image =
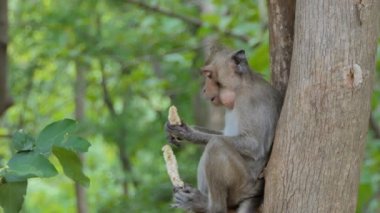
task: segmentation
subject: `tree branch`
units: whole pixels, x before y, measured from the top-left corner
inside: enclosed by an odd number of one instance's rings
[[[100,63],[101,79],[101,84],[103,92],[103,99],[107,107],[112,116],[116,116],[116,112],[111,98],[108,89],[107,82],[105,74],[105,70],[103,61],[101,60],[98,62]]]
[[[269,18],[270,56],[270,62],[272,73],[272,83],[276,89],[280,91],[282,95],[285,95],[289,77],[293,47],[294,30],[295,12],[295,7],[296,3],[295,0],[268,0]]]
[[[191,17],[188,17],[174,12],[157,6],[150,5],[144,2],[142,2],[138,0],[127,0],[126,2],[130,4],[134,5],[143,9],[149,11],[166,16],[178,19],[186,23],[198,28],[204,26],[205,24],[202,20]],[[226,36],[235,38],[240,40],[244,42],[248,42],[249,41],[249,37],[244,35],[237,34],[231,31],[222,30],[220,29],[216,26],[210,26],[211,29],[223,34]]]
[[[0,135],[0,139],[1,138],[11,139],[12,137],[12,135],[8,134],[4,134],[6,135]]]
[[[202,25],[202,21],[195,18],[184,16],[180,14],[172,12],[173,11],[167,10],[158,6],[155,6],[147,4],[147,3],[136,0],[127,0],[126,2],[137,6],[145,10],[151,11],[157,13],[170,17],[175,18],[192,25],[199,27]]]
[[[7,12],[8,8],[7,4],[7,0],[1,0],[0,3],[0,116],[2,116],[5,112],[13,103],[13,101],[9,94],[7,82],[7,51],[8,37],[7,33],[8,27],[8,17]]]

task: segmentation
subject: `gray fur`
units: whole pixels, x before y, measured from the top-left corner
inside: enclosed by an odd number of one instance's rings
[[[235,208],[239,212],[255,212],[262,200],[264,181],[260,176],[268,160],[282,103],[282,98],[279,92],[257,74],[251,72],[247,62],[240,61],[239,64],[246,67],[237,67],[237,69],[248,69],[250,72],[241,72],[236,74],[242,77],[241,86],[237,89],[234,107],[238,123],[238,134],[235,136],[230,136],[218,134],[213,134],[214,131],[197,128],[192,128],[185,125],[179,126],[171,125],[167,125],[167,130],[169,134],[186,140],[192,143],[205,145],[205,149],[199,163],[198,170],[198,190],[187,186],[184,188],[178,188],[174,194],[174,206],[195,212],[209,212],[214,213],[218,212],[225,213],[231,208]],[[242,52],[238,52],[237,60],[245,60],[245,56],[241,56]]]

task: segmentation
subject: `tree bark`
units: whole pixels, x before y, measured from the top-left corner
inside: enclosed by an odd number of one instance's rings
[[[295,0],[268,0],[269,20],[269,31],[270,45],[271,67],[271,77],[273,86],[280,91],[282,95],[285,95],[286,90],[290,71],[291,60],[293,47],[294,27],[295,9]]]
[[[0,0],[0,116],[2,116],[7,109],[8,108],[12,105],[12,99],[10,98],[8,89],[7,84],[7,51],[8,37],[7,33],[8,29],[8,7],[7,0]]]
[[[75,93],[75,118],[80,122],[84,121],[85,113],[85,95],[86,91],[85,72],[86,71],[85,67],[81,62],[77,62],[76,65],[76,72]],[[86,192],[84,187],[77,183],[75,183],[76,198],[77,206],[77,212],[80,213],[88,213]],[[81,162],[83,162],[85,156],[81,155],[80,156]]]
[[[266,172],[266,184],[263,211],[268,212],[355,212],[359,179],[360,164],[363,154],[370,112],[370,99],[372,91],[373,72],[375,68],[375,59],[380,13],[380,0],[352,0],[324,1],[304,0],[296,3],[294,41],[289,82],[281,115],[279,120],[271,157]]]

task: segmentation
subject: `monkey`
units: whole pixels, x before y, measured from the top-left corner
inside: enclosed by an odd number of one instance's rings
[[[195,127],[190,127],[183,122],[179,125],[171,125],[167,123],[165,128],[171,142],[177,138],[196,144],[205,146],[204,150],[198,165],[197,178],[197,189],[190,186],[178,187],[173,190],[173,207],[180,208],[193,212],[225,213],[231,211],[242,213],[256,212],[263,200],[264,182],[262,173],[268,161],[277,123],[281,109],[283,99],[279,92],[257,73],[251,70],[244,50],[232,52],[226,49],[214,49],[207,60],[205,65],[201,70],[201,74],[204,78],[204,85],[202,91],[204,97],[216,106],[225,108],[225,126],[222,132]]]

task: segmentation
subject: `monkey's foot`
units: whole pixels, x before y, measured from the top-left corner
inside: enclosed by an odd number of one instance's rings
[[[174,188],[173,203],[171,206],[175,208],[180,208],[184,209],[188,211],[199,212],[206,212],[207,208],[207,197],[200,192],[199,190],[194,188],[187,185],[183,186],[185,187],[178,187]]]

